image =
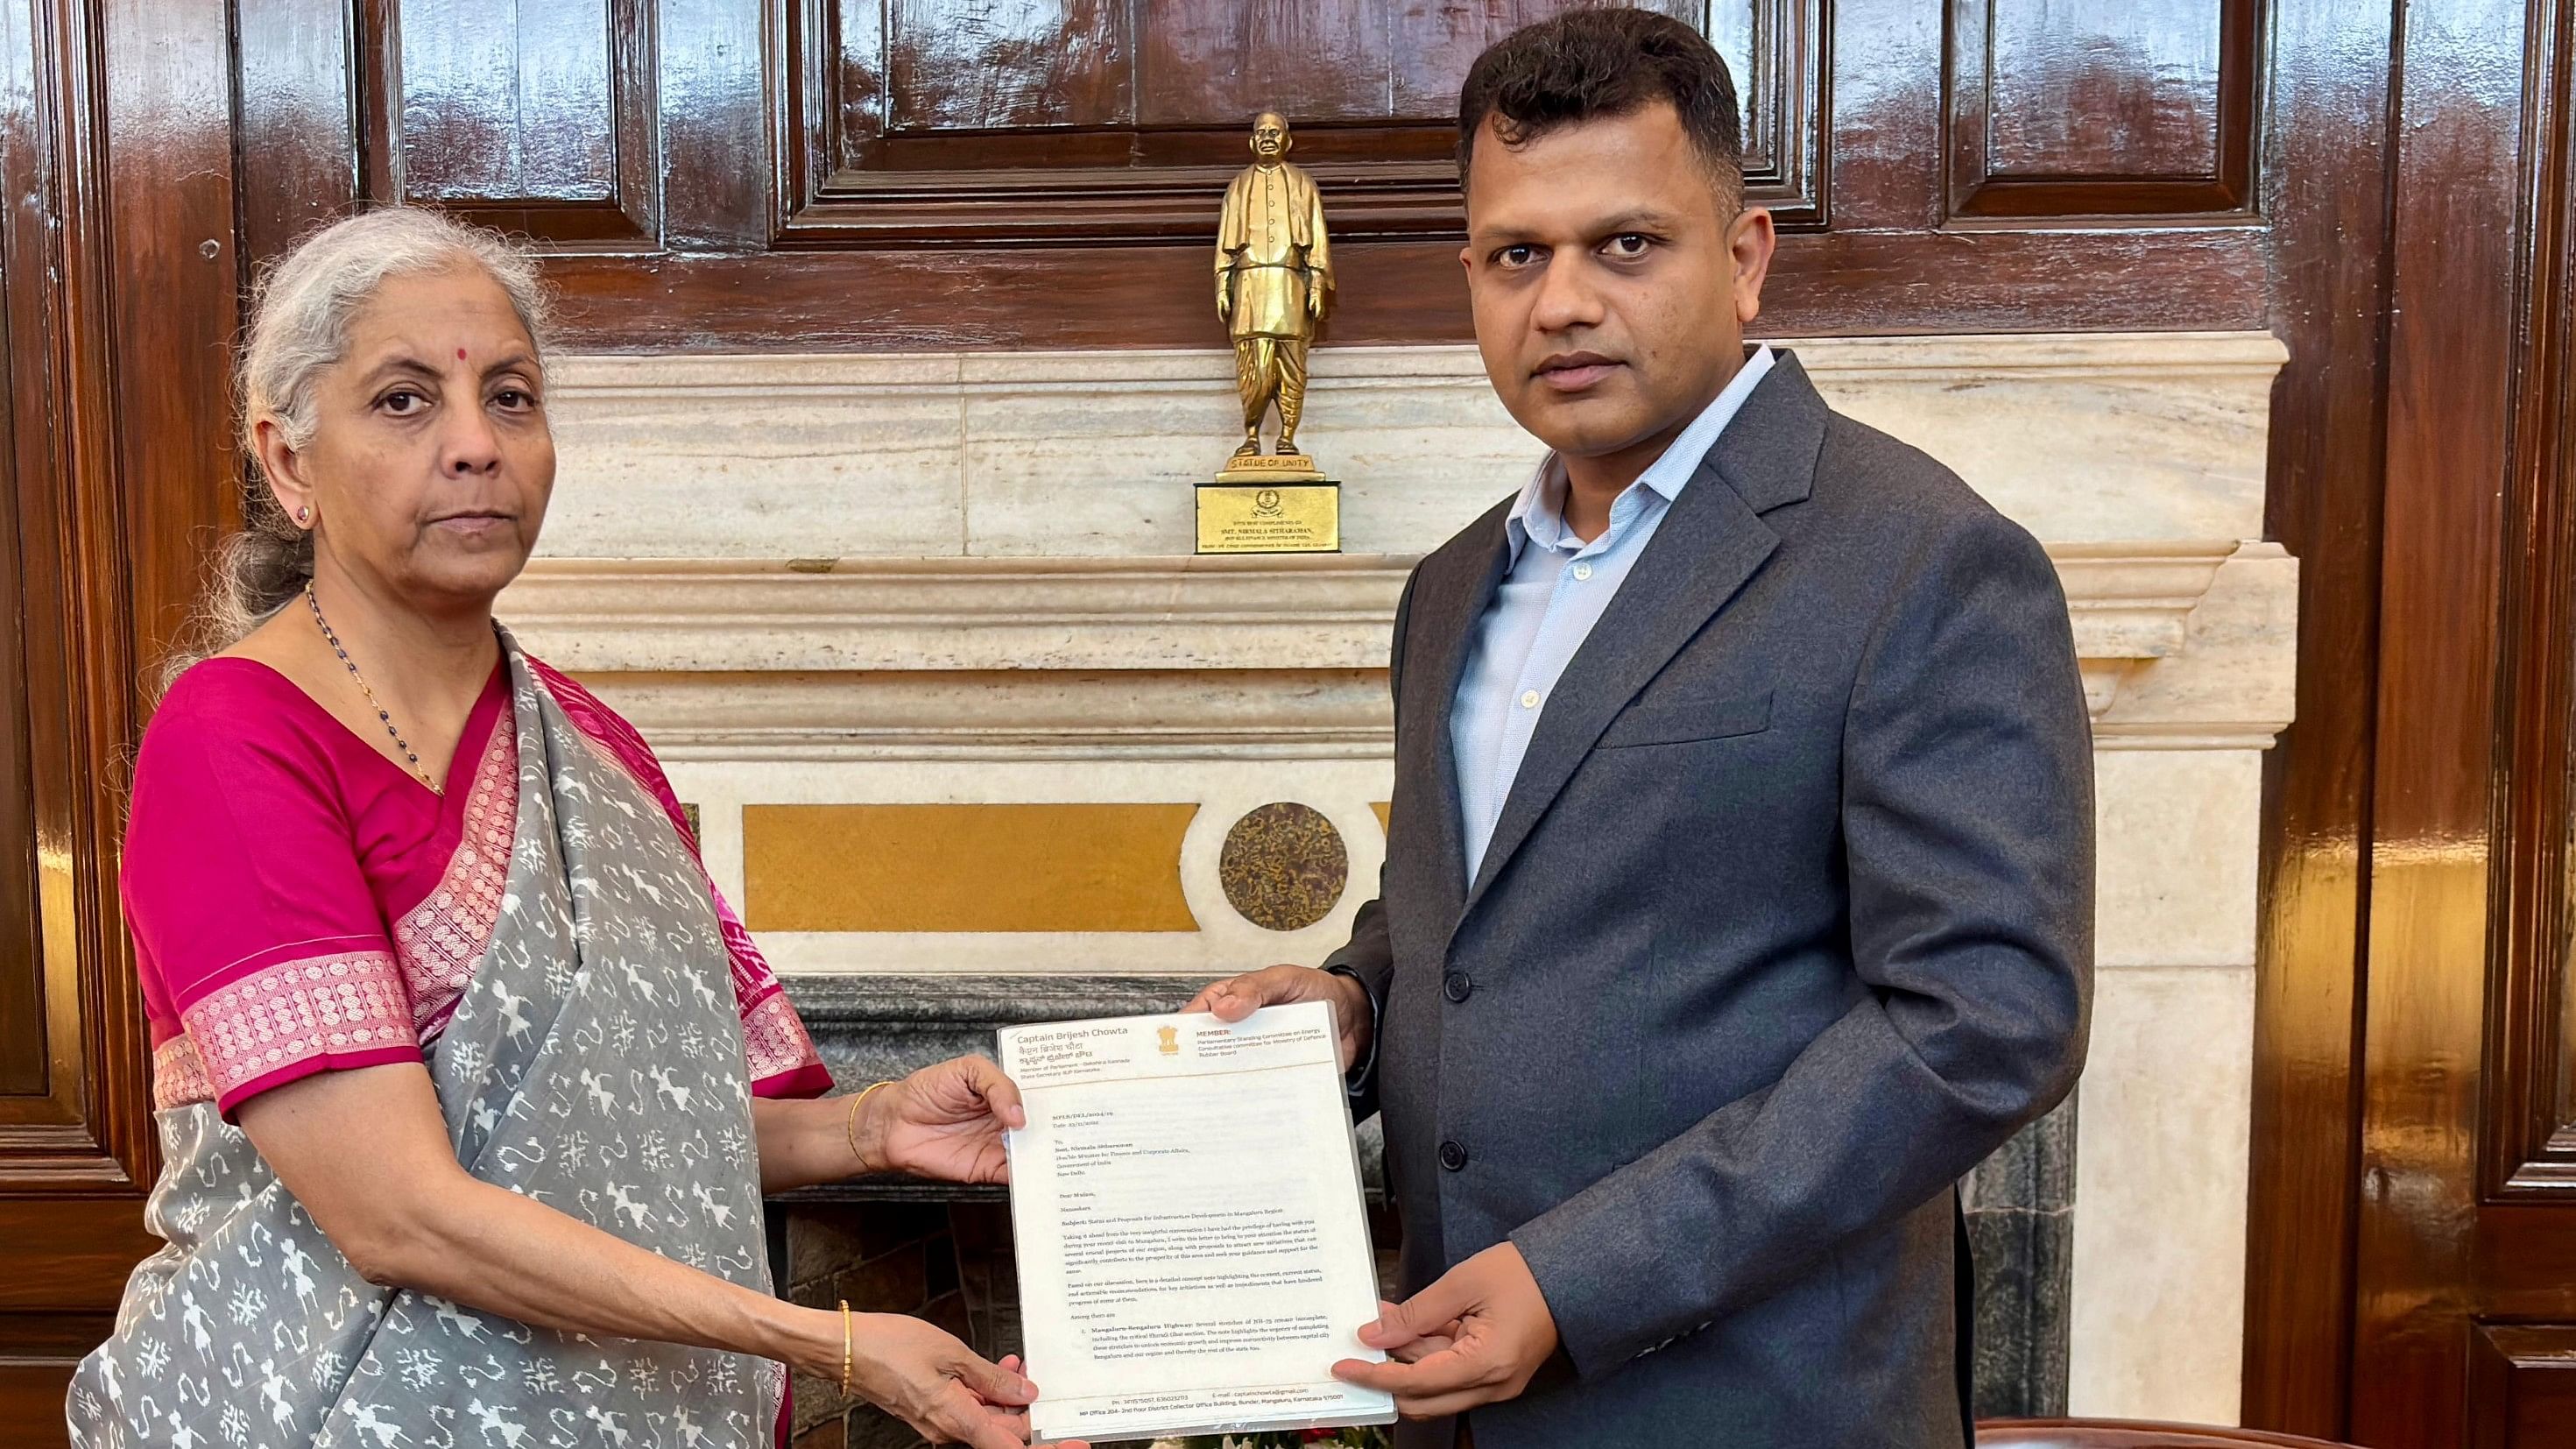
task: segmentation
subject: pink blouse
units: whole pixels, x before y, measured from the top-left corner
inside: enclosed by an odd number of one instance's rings
[[[503,670],[497,668],[471,711],[440,796],[343,725],[284,676],[254,660],[216,657],[191,669],[171,688],[146,730],[136,769],[120,884],[153,1038],[156,1109],[211,1099],[228,1120],[249,1096],[314,1073],[420,1059],[455,1010],[499,915],[517,812],[517,743]],[[799,1019],[739,920],[709,884],[728,950],[755,1096],[818,1096],[832,1085]],[[661,803],[693,855],[698,848],[666,777],[635,731],[577,683],[529,661],[571,720]]]

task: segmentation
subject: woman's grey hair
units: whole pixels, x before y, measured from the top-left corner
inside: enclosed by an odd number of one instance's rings
[[[253,294],[251,318],[236,366],[240,443],[251,459],[252,477],[245,501],[245,527],[219,544],[203,605],[187,642],[165,665],[164,686],[190,665],[237,642],[295,598],[313,574],[313,536],[290,519],[260,475],[257,448],[258,425],[273,421],[290,448],[309,447],[319,427],[317,387],[324,373],[344,359],[351,321],[390,277],[477,268],[503,289],[543,364],[550,349],[550,299],[532,255],[498,233],[462,223],[432,210],[398,206],[375,210],[323,226],[264,271]]]

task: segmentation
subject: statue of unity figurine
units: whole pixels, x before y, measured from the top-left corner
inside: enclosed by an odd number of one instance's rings
[[[1261,422],[1275,401],[1281,419],[1275,454],[1293,457],[1307,379],[1306,360],[1310,342],[1328,310],[1334,286],[1325,220],[1317,186],[1307,171],[1286,161],[1293,142],[1286,119],[1267,111],[1256,118],[1250,144],[1256,160],[1228,185],[1220,218],[1215,264],[1217,310],[1233,338],[1245,431],[1236,459],[1259,455]]]

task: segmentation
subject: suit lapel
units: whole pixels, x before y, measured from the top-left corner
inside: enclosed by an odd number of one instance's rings
[[[1829,412],[1792,354],[1783,352],[1705,457],[1548,697],[1462,911],[1472,908],[1557,797],[1607,725],[1677,652],[1694,638],[1770,557],[1780,540],[1760,514],[1808,496]]]
[[[1434,802],[1435,877],[1443,895],[1441,920],[1452,924],[1464,895],[1463,829],[1450,723],[1455,696],[1478,624],[1496,591],[1508,559],[1506,522],[1513,500],[1507,499],[1462,534],[1463,546],[1440,551],[1427,560],[1415,588],[1401,697],[1398,703],[1398,761],[1427,762],[1430,778],[1415,785]]]

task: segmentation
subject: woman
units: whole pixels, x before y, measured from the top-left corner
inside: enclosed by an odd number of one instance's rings
[[[139,751],[121,883],[156,1045],[153,1078],[166,1164],[146,1212],[168,1245],[134,1272],[113,1338],[82,1363],[67,1402],[73,1443],[100,1446],[753,1446],[779,1430],[785,1364],[841,1383],[941,1442],[1019,1445],[1035,1386],[922,1321],[794,1307],[771,1294],[761,1194],[875,1170],[1002,1181],[1002,1130],[1023,1120],[1016,1092],[989,1062],[963,1058],[840,1101],[779,984],[705,875],[673,791],[635,731],[578,686],[521,652],[489,611],[535,545],[556,465],[545,413],[545,298],[532,264],[498,239],[418,210],[391,209],[340,222],[308,240],[264,281],[242,361],[244,436],[266,486],[223,558],[208,627],[216,651],[175,678]]]

